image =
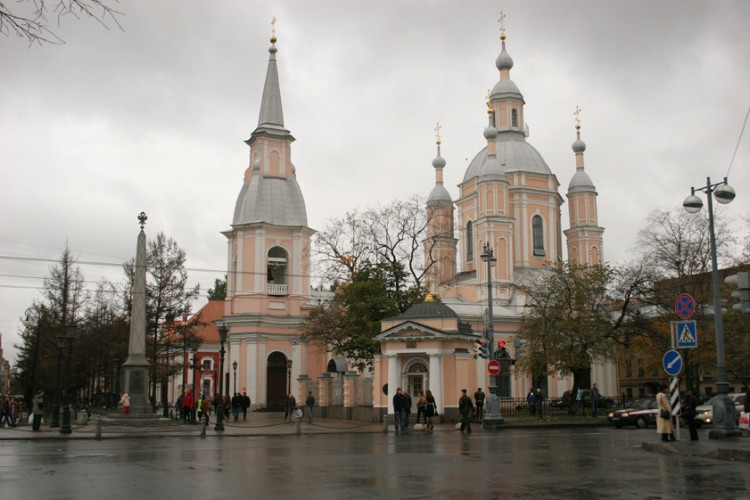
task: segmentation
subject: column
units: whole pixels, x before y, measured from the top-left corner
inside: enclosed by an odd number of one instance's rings
[[[390,354],[386,356],[388,363],[388,415],[394,415],[393,402],[393,397],[401,383],[400,376],[400,361],[397,354]]]
[[[432,391],[439,413],[442,414],[444,410],[443,401],[444,397],[443,390],[442,356],[438,354],[429,354],[430,385],[429,389]]]

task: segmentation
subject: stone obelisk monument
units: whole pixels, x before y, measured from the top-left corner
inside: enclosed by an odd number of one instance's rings
[[[147,395],[149,366],[145,353],[146,321],[146,236],[143,228],[147,219],[146,213],[141,212],[138,217],[141,229],[137,241],[137,246],[134,270],[134,281],[128,357],[123,366],[125,373],[125,391],[130,395],[130,412],[129,417],[134,418],[154,417]]]

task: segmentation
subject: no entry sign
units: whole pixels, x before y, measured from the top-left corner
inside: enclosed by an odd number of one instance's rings
[[[499,361],[497,360],[491,360],[488,364],[488,370],[489,374],[494,376],[495,375],[499,374],[501,370]]]

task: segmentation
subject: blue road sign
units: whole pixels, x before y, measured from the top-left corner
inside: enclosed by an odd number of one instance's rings
[[[697,348],[697,326],[695,320],[689,320],[687,321],[678,321],[674,322],[675,327],[676,343],[676,348]]]
[[[682,358],[679,352],[675,350],[669,350],[664,354],[663,361],[663,367],[666,373],[671,376],[675,376],[679,374],[682,368],[683,362]]]

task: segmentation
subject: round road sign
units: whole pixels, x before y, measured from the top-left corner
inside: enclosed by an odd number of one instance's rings
[[[488,371],[491,375],[495,375],[499,374],[501,370],[499,361],[497,360],[491,360],[488,364]]]
[[[686,293],[681,293],[677,298],[675,302],[675,311],[678,317],[684,320],[690,319],[693,315],[695,310],[695,301],[691,295]]]

